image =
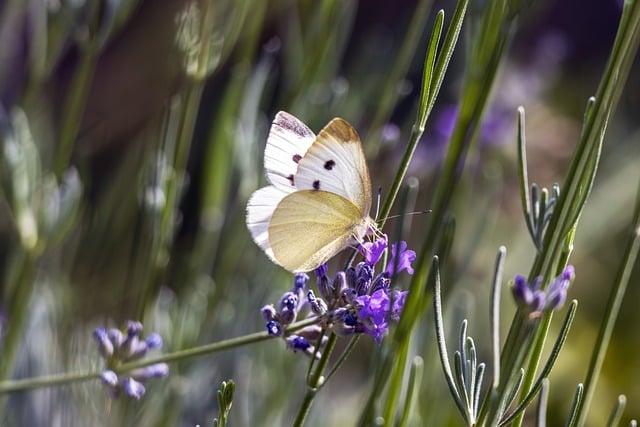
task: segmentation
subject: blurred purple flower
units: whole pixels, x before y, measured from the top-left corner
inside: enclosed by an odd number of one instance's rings
[[[575,277],[575,271],[573,266],[568,265],[561,274],[553,280],[545,290],[541,289],[542,280],[539,276],[532,283],[528,283],[525,277],[521,275],[516,275],[512,288],[512,293],[517,304],[527,311],[532,318],[539,317],[543,312],[561,309],[566,300],[568,288]]]
[[[119,377],[116,372],[118,367],[123,364],[143,358],[149,350],[160,349],[163,343],[161,336],[153,332],[143,339],[142,335],[143,325],[139,322],[127,321],[126,335],[118,329],[107,329],[103,327],[96,328],[93,333],[98,349],[106,364],[106,368],[100,375],[100,379],[109,390],[112,397],[117,398],[121,393],[138,400],[145,394],[145,388],[142,383],[149,379],[168,376],[169,368],[166,363],[157,363],[135,370],[124,376]]]

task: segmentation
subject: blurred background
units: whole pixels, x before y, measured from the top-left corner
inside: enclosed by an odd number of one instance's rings
[[[269,125],[278,110],[291,112],[317,131],[333,117],[343,117],[355,126],[364,142],[374,186],[386,194],[408,140],[415,113],[425,49],[435,12],[444,7],[448,20],[456,3],[450,1],[172,0],[4,0],[0,2],[0,122],[4,140],[23,140],[19,157],[4,143],[0,208],[0,329],[10,319],[20,284],[34,283],[13,377],[25,377],[101,366],[90,332],[98,325],[118,326],[128,319],[144,320],[145,329],[163,335],[165,352],[263,329],[259,307],[275,301],[291,284],[292,276],[271,263],[250,238],[243,219],[247,197],[263,184],[262,156]],[[541,1],[533,2],[524,15],[493,89],[480,134],[469,155],[452,208],[458,229],[443,281],[449,325],[456,325],[465,313],[471,313],[470,332],[479,344],[482,360],[489,360],[488,303],[494,254],[501,243],[507,246],[507,277],[529,271],[535,250],[527,234],[518,193],[515,136],[516,107],[525,105],[530,179],[546,187],[562,180],[579,135],[585,101],[595,92],[612,44],[621,10],[621,2],[589,0]],[[112,401],[97,382],[12,394],[3,425],[209,425],[218,410],[214,393],[221,380],[233,379],[238,387],[230,419],[235,426],[289,425],[304,390],[305,357],[288,352],[277,340],[172,365],[171,377],[151,383],[142,402]],[[577,232],[572,261],[578,274],[569,296],[580,301],[577,318],[550,381],[550,425],[564,422],[576,384],[583,380],[608,293],[620,262],[640,173],[640,75],[637,60],[617,111],[608,128],[598,178]],[[603,425],[618,393],[625,393],[630,401],[625,418],[640,417],[640,311],[640,277],[636,267],[617,324],[590,414],[591,425]],[[416,209],[428,209],[455,117],[469,40],[485,0],[473,0],[452,63],[409,172],[420,184]],[[376,344],[366,339],[315,402],[309,425],[354,425],[367,394]],[[458,425],[459,420],[443,379],[434,343],[432,315],[425,315],[415,346],[427,363],[413,425]],[[418,248],[427,217],[415,216],[409,246]],[[505,334],[514,308],[509,292],[503,292]]]

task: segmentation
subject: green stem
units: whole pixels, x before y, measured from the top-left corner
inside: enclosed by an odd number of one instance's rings
[[[384,425],[390,427],[395,425],[396,406],[399,399],[402,385],[402,381],[404,377],[405,368],[408,355],[409,345],[409,341],[407,340],[403,342],[398,350],[397,356],[389,383],[386,403],[383,412]]]
[[[326,366],[337,341],[337,336],[335,333],[331,333],[328,341],[316,368],[308,384],[308,388],[292,426],[299,427],[303,426],[306,418],[309,412],[314,399],[320,387],[323,383],[323,379],[322,374]]]
[[[81,51],[80,59],[74,74],[66,101],[65,101],[62,118],[62,122],[54,166],[54,171],[57,177],[61,177],[68,166],[73,150],[74,145],[79,131],[95,69],[98,55],[92,46],[88,46]]]
[[[219,352],[259,342],[277,338],[266,331],[254,333],[208,344],[161,355],[151,358],[124,364],[118,367],[117,373],[124,373],[158,363],[169,363]],[[0,381],[0,394],[22,390],[60,385],[97,379],[102,371],[94,372],[64,373],[18,380]],[[286,332],[293,332],[304,327],[317,323],[322,319],[319,317],[313,317],[292,324],[287,327]]]
[[[591,358],[585,382],[584,397],[578,409],[578,418],[577,425],[581,426],[585,424],[588,409],[591,402],[604,360],[619,311],[634,267],[637,263],[640,246],[640,188],[639,186],[632,222],[632,234],[627,244],[623,261],[618,271],[614,285],[611,290],[605,311]]]

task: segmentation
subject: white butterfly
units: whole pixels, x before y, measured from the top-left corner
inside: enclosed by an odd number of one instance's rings
[[[313,270],[347,247],[361,243],[370,230],[377,234],[376,222],[369,216],[372,201],[371,182],[360,138],[354,128],[341,118],[333,118],[317,136],[301,121],[289,113],[280,112],[276,115],[269,134],[265,150],[264,166],[267,178],[271,185],[255,191],[248,201],[246,222],[253,239],[265,252],[272,261],[293,273]]]

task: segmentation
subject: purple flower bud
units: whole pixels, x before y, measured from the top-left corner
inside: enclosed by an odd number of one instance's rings
[[[126,395],[136,400],[140,400],[145,393],[145,388],[143,384],[137,381],[132,378],[127,377],[121,381],[121,385],[122,389]]]
[[[575,270],[573,266],[571,265],[567,265],[561,275],[562,279],[568,281],[573,281],[575,277]]]
[[[344,314],[343,318],[343,322],[345,325],[353,327],[353,326],[357,325],[358,321],[358,318],[354,312],[350,311],[349,311]]]
[[[136,351],[140,351],[143,349],[140,345],[140,341],[137,335],[133,335],[131,336],[127,336],[121,346],[119,350],[119,354],[126,359],[130,358],[134,355]],[[146,351],[146,344],[144,344],[144,351]]]
[[[371,291],[372,293],[376,291],[381,289],[388,290],[391,282],[386,272],[385,272],[378,274],[374,280],[373,281],[371,287]]]
[[[347,278],[345,272],[339,271],[336,275],[332,285],[332,294],[333,292],[332,298],[327,300],[331,300],[338,297],[342,294],[342,291],[348,287],[347,282]]]
[[[119,329],[112,328],[107,331],[107,334],[113,346],[114,350],[119,348],[122,344],[124,340],[124,337],[122,333]]]
[[[139,359],[145,356],[147,352],[148,348],[146,341],[142,341],[137,338],[139,337],[135,337],[129,341],[129,351],[124,355],[127,361],[131,361]]]
[[[329,280],[328,276],[325,274],[321,276],[317,276],[317,280],[316,283],[320,296],[330,302],[334,297],[334,289]]]
[[[517,304],[522,305],[528,306],[532,302],[533,294],[527,282],[525,277],[521,275],[516,275],[514,279],[514,283],[512,287],[512,292]]]
[[[98,345],[98,349],[103,358],[108,358],[113,355],[114,351],[113,343],[109,339],[107,332],[105,328],[100,327],[95,329],[93,335]]]
[[[349,288],[347,288],[342,291],[341,297],[345,303],[350,305],[354,305],[356,301],[356,298],[358,295],[355,289]]]
[[[353,267],[349,267],[345,272],[346,282],[348,287],[355,288],[356,284],[356,277],[357,277],[355,268]]]
[[[561,308],[564,304],[566,300],[567,296],[567,289],[558,289],[554,292],[549,294],[547,298],[546,303],[544,307],[547,310],[557,310]]]
[[[534,291],[536,290],[540,290],[542,288],[543,278],[542,276],[537,276],[539,277],[536,277],[530,286],[530,289]]]
[[[261,312],[264,319],[267,322],[275,319],[277,313],[275,307],[271,304],[262,307]]]
[[[545,306],[546,296],[545,292],[540,290],[535,290],[533,294],[532,300],[529,306],[530,311],[534,313],[541,312]]]
[[[283,294],[280,300],[279,307],[281,312],[285,310],[295,311],[298,305],[298,297],[295,293],[291,292],[287,292]]]
[[[163,340],[159,333],[152,333],[151,334],[147,336],[145,340],[147,347],[149,350],[162,348],[163,344]]]
[[[322,277],[326,277],[328,272],[328,266],[325,262],[325,264],[320,265],[315,271],[316,276],[318,279]]]
[[[279,320],[281,324],[287,325],[294,322],[296,318],[297,314],[297,310],[289,310],[287,307],[279,312],[278,317]]]
[[[286,341],[289,348],[295,352],[300,351],[307,351],[311,346],[308,340],[303,337],[296,335],[292,335],[287,337]]]
[[[323,299],[316,297],[312,290],[309,290],[307,294],[307,300],[312,312],[317,315],[321,315],[325,314],[327,310],[327,306]]]
[[[133,379],[137,381],[142,382],[152,378],[160,378],[168,376],[169,372],[169,366],[165,363],[159,363],[151,365],[139,369],[133,370],[130,374]]]
[[[135,321],[128,321],[127,324],[127,333],[128,337],[132,337],[140,335],[143,329],[143,326],[141,322]]]
[[[294,289],[298,291],[303,291],[306,286],[309,280],[309,276],[305,273],[296,273],[294,277]]]
[[[110,387],[116,387],[118,383],[118,378],[117,374],[113,371],[109,370],[105,370],[107,371],[103,371],[100,375],[100,378],[103,384]]]
[[[368,294],[373,276],[373,267],[365,262],[360,262],[356,267],[356,272],[355,289],[358,295],[363,295]]]
[[[280,336],[282,332],[282,328],[279,322],[275,321],[276,320],[272,320],[268,322],[267,321],[266,326],[267,332],[272,336]]]

